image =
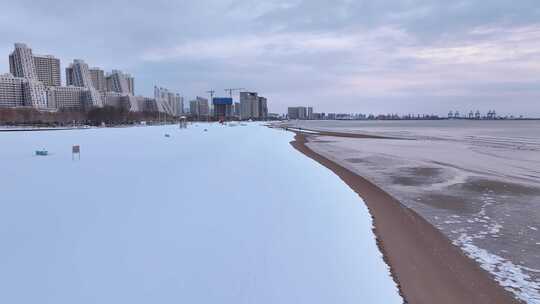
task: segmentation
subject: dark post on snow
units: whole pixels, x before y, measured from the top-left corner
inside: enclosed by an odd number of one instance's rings
[[[78,145],[73,145],[72,150],[72,160],[75,160],[75,155],[77,154],[78,156],[79,161],[80,159],[80,146]]]

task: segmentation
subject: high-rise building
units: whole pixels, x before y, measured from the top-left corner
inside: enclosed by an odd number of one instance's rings
[[[87,99],[90,98],[90,90],[84,87],[68,86],[59,86],[57,87],[49,87],[47,91],[48,99],[50,107],[60,109],[80,110],[87,103]]]
[[[233,99],[230,97],[215,97],[212,101],[213,106],[214,110],[213,115],[216,119],[227,119],[231,117],[232,117],[233,113],[232,109],[233,103]]]
[[[258,119],[259,117],[258,98],[258,94],[255,92],[240,92],[240,118],[244,120],[251,119]]]
[[[182,114],[183,112],[183,97],[179,96],[181,95],[177,93],[168,92],[167,96],[167,100],[171,108],[173,115],[178,116]]]
[[[239,118],[240,116],[240,108],[241,110],[240,104],[239,102],[235,102],[233,107],[234,115],[235,117]]]
[[[25,98],[24,89],[24,84],[27,80],[19,77],[15,77],[9,73],[4,75],[0,75],[0,107],[19,107],[24,105],[24,96]]]
[[[124,94],[134,95],[134,78],[130,75],[122,72],[118,70],[114,70],[106,76],[106,83],[107,91],[112,92],[116,92]]]
[[[298,107],[288,107],[288,111],[287,113],[288,119],[297,119],[299,118]]]
[[[10,68],[10,72],[16,77],[21,77],[40,81],[47,86],[60,86],[61,84],[60,60],[51,55],[34,55],[31,48],[21,43],[16,43],[14,52],[10,54],[9,58]]]
[[[296,108],[298,108],[298,119],[304,120],[307,119],[307,108],[302,106]]]
[[[169,90],[165,88],[154,86],[154,98],[158,107],[158,111],[167,113],[167,114],[175,116],[181,115],[183,111],[183,98],[180,94],[176,93],[169,92]]]
[[[10,64],[10,70],[12,74],[16,77],[27,78],[27,79],[38,80],[32,49],[25,44],[21,43],[15,43],[15,47],[14,51],[10,54],[9,58]]]
[[[265,120],[269,117],[268,116],[267,100],[265,97],[259,96],[258,101],[258,105],[259,119]]]
[[[41,82],[39,80],[32,50],[24,44],[16,42],[14,51],[9,55],[10,69],[15,77],[25,78],[24,87],[24,106],[28,106],[36,108],[47,108],[47,98],[45,85]]]
[[[191,114],[193,116],[197,117],[199,116],[198,109],[197,100],[190,100],[189,103],[189,114]]]
[[[74,86],[73,73],[73,68],[70,66],[69,66],[65,68],[66,84],[66,86]]]
[[[288,118],[291,119],[299,119],[303,120],[308,119],[309,115],[311,115],[312,118],[313,116],[313,111],[311,107],[307,108],[303,106],[299,106],[295,107],[289,107],[288,110]],[[311,110],[311,114],[308,114],[310,112]]]
[[[135,95],[135,91],[134,76],[133,78],[130,74],[126,74],[126,77],[128,85],[128,91],[129,91],[131,95]]]
[[[313,107],[308,107],[307,110],[307,119],[311,120],[314,119],[313,112]]]
[[[94,88],[100,92],[104,92],[107,91],[106,81],[105,78],[105,74],[103,70],[99,68],[95,67],[89,69],[91,80]]]
[[[72,85],[78,87],[82,87],[87,88],[89,92],[88,97],[85,101],[84,108],[98,107],[102,107],[103,103],[101,98],[101,94],[95,89],[93,85],[89,67],[84,61],[79,59],[75,59],[71,65],[66,69],[66,80],[68,85]]]
[[[207,98],[197,96],[195,100],[191,100],[189,105],[190,107],[190,114],[198,118],[207,118],[210,113],[209,105],[208,100]]]
[[[45,86],[61,86],[61,75],[60,60],[51,55],[34,55],[34,64],[36,69],[38,80],[42,82]]]

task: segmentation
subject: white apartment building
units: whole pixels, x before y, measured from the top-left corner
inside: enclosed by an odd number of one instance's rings
[[[20,77],[30,79],[38,80],[35,66],[33,53],[31,48],[27,47],[27,45],[22,43],[15,43],[15,48],[13,52],[9,55],[10,69],[11,73],[16,77]]]
[[[181,115],[183,112],[183,97],[179,96],[181,94],[169,92],[169,90],[165,88],[154,86],[154,98],[156,102],[159,112],[163,112],[175,116]]]
[[[34,57],[31,49],[24,44],[16,42],[14,51],[9,55],[10,69],[15,77],[20,77],[28,80],[24,83],[24,99],[25,97],[24,106],[31,106],[37,108],[47,108],[47,98],[45,85],[39,81],[38,75],[34,60]]]
[[[91,96],[88,88],[72,86],[60,86],[58,87],[48,87],[47,94],[49,105],[52,108],[63,109],[78,110],[82,109],[87,100]]]
[[[26,81],[26,79],[14,76],[10,74],[5,74],[0,76],[0,107],[17,107],[24,106],[24,84]]]
[[[209,104],[208,99],[201,97],[197,96],[195,100],[190,101],[190,114],[197,117],[208,117],[210,111],[209,110]]]
[[[99,68],[95,67],[89,69],[91,80],[94,88],[100,92],[106,92],[107,90],[105,74],[103,70]]]
[[[112,92],[116,92],[124,94],[134,95],[134,78],[130,75],[122,72],[118,70],[114,70],[106,76],[106,85],[107,91]]]
[[[34,63],[36,70],[38,80],[42,82],[46,86],[61,86],[61,75],[60,60],[51,55],[34,55]]]
[[[66,69],[66,78],[67,84],[79,87],[83,87],[88,89],[88,97],[85,101],[84,108],[99,107],[103,107],[103,102],[100,93],[95,89],[93,85],[89,67],[83,60],[79,59],[75,59],[71,65]]]

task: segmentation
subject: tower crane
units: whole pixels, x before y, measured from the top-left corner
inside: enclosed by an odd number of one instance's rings
[[[244,88],[229,88],[224,90],[227,92],[229,92],[230,97],[232,98],[233,96],[233,92],[237,91],[241,91],[246,89]]]
[[[205,93],[209,93],[210,95],[210,102],[212,102],[213,98],[214,95],[216,91],[213,89],[210,90]]]

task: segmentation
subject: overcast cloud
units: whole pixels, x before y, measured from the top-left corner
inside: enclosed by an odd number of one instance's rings
[[[269,98],[270,112],[284,112],[290,105],[313,105],[316,111],[330,112],[395,113],[435,113],[443,115],[450,110],[466,111],[495,109],[501,114],[520,114],[540,116],[540,6],[537,0],[443,1],[412,0],[392,1],[328,0],[269,1],[229,0],[193,1],[127,1],[79,1],[75,0],[35,1],[18,0],[1,3],[0,19],[0,72],[8,72],[8,53],[12,50],[14,42],[26,42],[39,54],[53,54],[61,59],[63,68],[74,58],[83,58],[92,66],[98,66],[107,70],[120,69],[135,75],[137,93],[151,96],[155,83],[179,92],[189,99],[212,88],[223,94],[226,87],[242,87],[259,92]]]

